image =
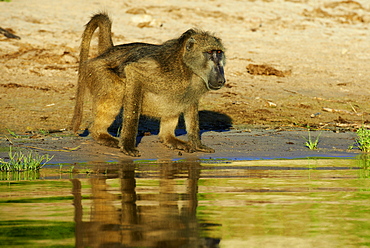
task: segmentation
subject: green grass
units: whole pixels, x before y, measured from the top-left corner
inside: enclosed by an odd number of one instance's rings
[[[40,129],[39,132],[41,135],[48,136],[50,134],[48,130],[46,130]]]
[[[18,171],[16,172],[25,171],[36,171],[42,168],[45,164],[51,160],[54,156],[49,156],[48,154],[42,155],[36,153],[31,151],[27,152],[27,153],[22,151],[14,152],[13,152],[11,146],[10,148],[9,155],[9,160],[7,161],[3,160],[5,159],[0,158],[0,171],[6,171],[11,172]]]
[[[367,129],[363,127],[360,127],[356,132],[357,134],[356,143],[359,149],[364,152],[370,152],[370,130]]]
[[[9,129],[7,129],[8,133],[14,138],[19,139],[17,138],[21,138],[22,137],[18,135],[14,132]]]
[[[311,137],[310,129],[309,131],[308,129],[308,138],[303,137],[306,139],[305,146],[309,148],[310,150],[314,150],[318,149],[319,138],[321,134],[321,131],[318,135],[314,141]]]

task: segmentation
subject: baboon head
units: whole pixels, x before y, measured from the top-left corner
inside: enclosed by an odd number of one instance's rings
[[[224,85],[226,81],[224,73],[225,57],[224,50],[225,50],[220,39],[206,32],[198,31],[191,29],[183,34],[184,39],[186,39],[185,43],[184,52],[184,56],[183,56],[185,64],[197,75],[202,78],[208,90],[218,90]]]

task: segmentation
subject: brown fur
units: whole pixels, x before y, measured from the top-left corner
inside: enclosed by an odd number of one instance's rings
[[[95,15],[86,26],[83,36],[81,47],[78,86],[72,128],[76,132],[81,124],[84,95],[85,89],[88,88],[93,98],[93,105],[94,121],[90,131],[93,137],[98,143],[109,146],[120,147],[122,152],[131,156],[140,156],[135,144],[140,114],[160,118],[161,122],[159,137],[162,142],[170,148],[184,150],[188,152],[200,151],[207,152],[215,152],[212,148],[206,147],[201,143],[199,133],[198,104],[202,95],[210,90],[216,90],[222,87],[225,82],[223,67],[225,63],[224,48],[220,40],[206,32],[190,29],[183,34],[177,39],[170,40],[160,45],[156,45],[144,43],[135,43],[113,46],[111,35],[111,21],[105,13]],[[123,126],[119,140],[108,134],[107,130],[122,107],[124,108],[123,121]],[[189,141],[185,142],[178,139],[174,136],[174,131],[178,123],[178,117],[184,113],[185,122]],[[90,42],[93,34],[99,26],[99,57],[88,60]]]

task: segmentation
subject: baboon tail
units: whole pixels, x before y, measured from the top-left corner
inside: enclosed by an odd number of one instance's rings
[[[79,76],[77,87],[76,100],[75,104],[74,113],[72,120],[72,124],[71,124],[73,132],[76,133],[78,130],[81,124],[83,115],[83,106],[84,102],[85,88],[82,84],[81,73]]]
[[[84,83],[86,81],[83,77],[84,73],[82,73],[83,68],[84,68],[83,64],[88,60],[89,54],[89,50],[92,37],[96,29],[99,27],[99,34],[98,49],[99,55],[101,54],[109,48],[114,46],[113,45],[111,34],[111,21],[109,17],[106,13],[101,13],[94,15],[91,19],[86,25],[85,29],[82,36],[81,48],[80,52],[79,75],[77,87],[76,102],[74,111],[74,115],[72,121],[72,129],[75,134],[78,130],[82,121],[83,113],[83,107],[85,91],[86,91]]]
[[[113,46],[111,34],[111,21],[109,17],[106,13],[101,13],[94,15],[91,19],[86,25],[82,38],[81,46],[80,59],[80,65],[85,62],[88,58],[91,39],[94,32],[99,26],[99,32],[98,51],[99,55],[101,54],[109,48]]]

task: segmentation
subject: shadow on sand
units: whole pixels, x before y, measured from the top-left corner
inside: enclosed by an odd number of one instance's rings
[[[232,125],[232,119],[227,115],[221,113],[210,111],[204,110],[199,112],[200,133],[211,131],[215,131],[220,132],[229,131]],[[157,135],[159,132],[160,121],[157,119],[141,115],[138,130],[137,143],[140,143],[142,137],[146,135]],[[108,131],[111,135],[118,137],[119,133],[122,126],[122,110],[116,119],[109,128]],[[182,115],[179,120],[179,123],[175,131],[176,136],[184,135],[186,134],[185,123]],[[79,136],[87,136],[89,133],[87,129]]]

